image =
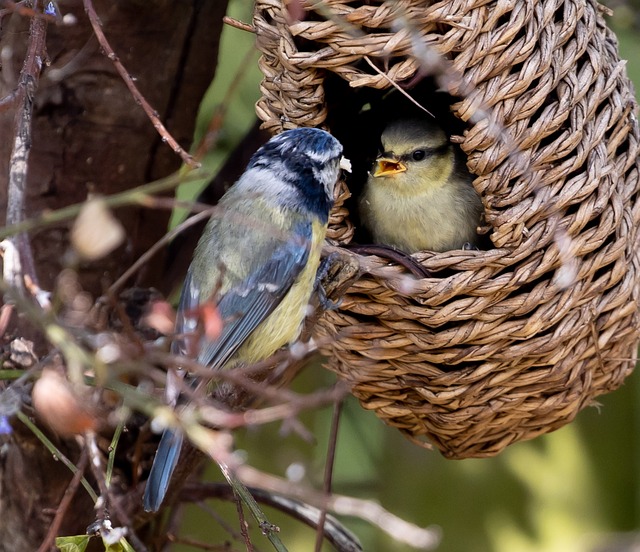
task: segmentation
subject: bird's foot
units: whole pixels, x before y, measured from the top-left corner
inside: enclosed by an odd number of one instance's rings
[[[315,286],[320,304],[324,310],[337,310],[340,306],[342,302],[342,298],[340,298],[336,301],[332,301],[327,295],[323,282],[327,277],[333,265],[340,260],[340,255],[336,253],[331,253],[322,259],[316,275]]]
[[[326,310],[334,310],[340,307],[342,302],[341,297],[346,291],[360,276],[360,267],[356,256],[341,248],[330,246],[326,246],[325,255],[322,259],[320,266],[317,273],[315,284],[318,298],[322,307]]]

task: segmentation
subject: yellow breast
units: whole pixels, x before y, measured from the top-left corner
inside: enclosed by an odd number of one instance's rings
[[[269,357],[282,347],[296,340],[300,334],[309,301],[313,291],[316,275],[320,261],[320,255],[326,232],[326,225],[314,220],[312,227],[312,243],[307,264],[279,305],[253,332],[234,356],[234,361],[246,364],[252,364],[263,360]]]

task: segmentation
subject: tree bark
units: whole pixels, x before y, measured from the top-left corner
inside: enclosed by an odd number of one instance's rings
[[[179,168],[180,160],[161,139],[141,108],[134,100],[108,58],[101,51],[79,0],[61,4],[77,19],[76,25],[48,25],[47,50],[50,65],[44,70],[34,101],[33,139],[27,186],[27,216],[83,201],[89,193],[112,194],[169,174]],[[203,0],[160,0],[153,2],[134,0],[119,2],[96,0],[94,4],[109,42],[145,97],[160,115],[172,134],[183,147],[189,148],[199,103],[214,74],[219,38],[226,2],[207,2]],[[81,276],[85,289],[98,293],[103,291],[105,274],[111,279],[164,234],[169,213],[133,207],[119,210],[117,214],[127,231],[127,244],[114,255],[84,268]],[[31,238],[38,270],[43,287],[50,289],[61,267],[61,262],[68,245],[68,226],[44,229]],[[1,40],[13,49],[14,71],[19,71],[27,37],[28,20],[14,13]],[[12,142],[4,139],[0,143],[0,204],[5,209],[9,153]],[[156,257],[137,283],[152,285],[162,283],[163,258]],[[0,136],[13,136],[13,110],[0,115]],[[12,90],[17,74],[8,79],[5,66],[0,98]]]
[[[84,201],[89,193],[105,195],[116,193],[170,174],[180,167],[180,158],[165,145],[141,108],[137,105],[109,59],[101,51],[80,0],[58,1],[63,14],[75,16],[75,25],[48,24],[46,42],[48,60],[33,96],[34,107],[26,189],[25,217]],[[110,45],[174,137],[185,149],[190,146],[199,104],[214,75],[226,1],[194,0],[93,0]],[[12,422],[14,433],[0,442],[0,551],[38,550],[72,474],[17,422]],[[165,233],[170,212],[132,207],[116,210],[116,215],[126,228],[126,244],[105,258],[82,267],[78,275],[83,288],[96,295]],[[0,22],[0,52],[13,51],[9,62],[4,57],[0,79],[0,101],[15,89],[29,38],[29,17],[15,11]],[[69,246],[69,225],[62,225],[29,234],[40,285],[45,289],[53,289]],[[0,112],[0,206],[6,213],[9,164],[14,133],[15,108]],[[60,531],[65,534],[82,534],[96,516],[82,488],[76,494]],[[136,285],[163,287],[164,258],[157,255],[139,276]],[[30,331],[15,315],[1,342],[4,347],[14,338]],[[80,451],[73,441],[59,443],[76,462]],[[137,498],[129,504],[141,504]],[[138,477],[133,473],[129,483]]]

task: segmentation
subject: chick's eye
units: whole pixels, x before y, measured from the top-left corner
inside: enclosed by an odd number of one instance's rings
[[[412,152],[412,159],[416,161],[420,161],[424,159],[427,153],[423,150],[416,150]]]

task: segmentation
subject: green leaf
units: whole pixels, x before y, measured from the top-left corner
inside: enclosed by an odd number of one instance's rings
[[[128,542],[125,538],[121,538],[119,541],[111,544],[107,543],[103,538],[103,543],[105,547],[105,552],[135,552],[135,550]]]
[[[86,549],[91,538],[91,536],[87,535],[77,535],[73,536],[57,537],[55,541],[56,546],[60,549],[61,552],[84,552]]]

